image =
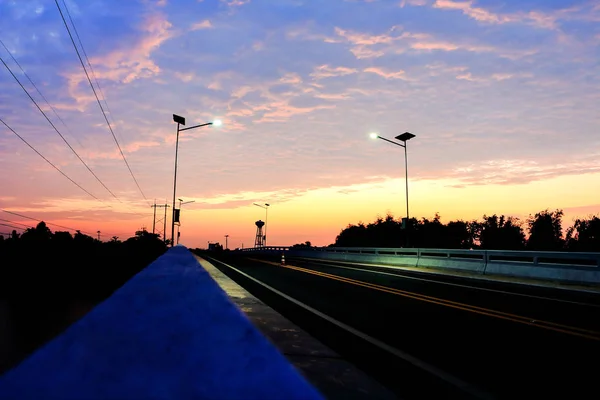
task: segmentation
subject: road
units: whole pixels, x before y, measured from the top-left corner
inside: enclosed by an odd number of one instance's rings
[[[206,259],[257,297],[404,398],[513,398],[517,397],[554,398],[584,398],[597,391],[597,380],[600,373],[600,296],[595,294],[509,284],[391,269],[370,269],[346,263],[287,258],[285,267],[275,258],[242,255],[234,253],[205,253]]]

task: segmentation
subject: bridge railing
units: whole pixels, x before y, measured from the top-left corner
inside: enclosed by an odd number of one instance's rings
[[[373,264],[394,267],[402,266],[409,267],[436,268],[454,270],[463,270],[485,275],[498,275],[533,278],[578,283],[587,283],[600,284],[600,253],[592,252],[552,252],[452,249],[406,248],[339,247],[315,247],[297,248],[279,246],[247,249],[243,252],[255,252],[267,254],[278,252],[285,252],[292,256]]]

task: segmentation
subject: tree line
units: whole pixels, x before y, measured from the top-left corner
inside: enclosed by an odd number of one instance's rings
[[[563,230],[563,211],[559,209],[552,211],[547,209],[529,216],[524,220],[514,217],[502,215],[484,215],[480,220],[454,220],[445,224],[441,222],[441,216],[437,212],[433,218],[409,219],[404,229],[401,220],[397,220],[389,213],[385,218],[379,217],[373,222],[366,224],[361,222],[349,225],[340,232],[332,246],[347,247],[399,247],[465,249],[559,251],[600,252],[600,219],[597,215],[575,220],[573,226]]]

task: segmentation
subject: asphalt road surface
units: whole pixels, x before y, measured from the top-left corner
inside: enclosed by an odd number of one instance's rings
[[[287,258],[285,267],[280,265],[280,258],[241,255],[234,253],[203,253],[218,268],[253,294],[403,398],[597,398],[600,375],[600,296],[596,294],[484,281],[384,268],[378,269],[338,262]]]

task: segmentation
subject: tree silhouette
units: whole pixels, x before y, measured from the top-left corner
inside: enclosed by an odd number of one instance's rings
[[[27,228],[21,236],[22,241],[23,240],[49,241],[53,235],[51,231],[47,226],[45,222],[40,221],[35,228]]]
[[[527,221],[530,236],[527,242],[527,247],[529,250],[544,251],[559,251],[563,249],[565,241],[562,236],[562,224],[563,210],[556,210],[552,212],[545,210],[537,213],[533,216],[530,215]]]
[[[481,247],[485,249],[506,250],[523,250],[525,247],[525,234],[518,219],[513,217],[507,217],[503,215],[499,216],[495,215],[489,216],[483,215],[483,220],[480,224],[480,229],[479,238]]]
[[[597,216],[591,216],[586,219],[576,219],[573,226],[568,229],[566,235],[566,248],[571,251],[596,252],[600,252],[600,218]]]
[[[379,217],[373,222],[366,225],[360,221],[356,226],[351,224],[341,231],[333,245],[339,247],[403,247],[408,233],[411,247],[431,248],[466,249],[478,248],[489,249],[524,250],[526,241],[525,235],[520,222],[517,218],[496,215],[488,216],[484,215],[481,221],[468,221],[458,220],[443,224],[440,216],[437,212],[432,219],[426,218],[419,220],[412,218],[407,222],[408,229],[402,229],[401,220],[395,220],[390,213],[384,218]]]

